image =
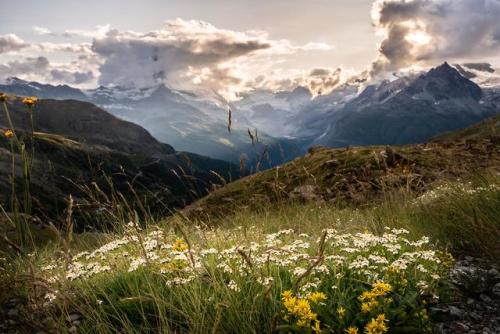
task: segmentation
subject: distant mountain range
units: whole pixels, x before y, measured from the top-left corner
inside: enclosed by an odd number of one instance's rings
[[[0,85],[0,91],[21,95],[34,95],[44,98],[77,100],[91,102],[120,118],[139,124],[152,134],[159,142],[167,143],[178,150],[188,151],[236,163],[244,159],[247,167],[254,170],[258,167],[262,169],[281,164],[303,154],[309,146],[320,145],[335,147],[351,145],[398,144],[419,143],[441,133],[465,127],[500,112],[500,75],[488,64],[474,64],[450,65],[446,63],[427,72],[395,75],[393,80],[370,83],[364,79],[354,78],[326,95],[314,97],[306,88],[299,87],[291,91],[274,92],[266,90],[256,90],[242,95],[240,100],[228,103],[213,94],[204,95],[171,89],[163,85],[141,89],[126,89],[122,87],[100,87],[96,89],[83,91],[66,86],[53,86],[11,78],[4,85]],[[232,129],[228,131],[228,108],[232,111]],[[253,144],[249,131],[255,139]]]
[[[42,84],[35,82],[27,82],[17,78],[9,78],[4,85],[0,85],[0,91],[23,96],[37,96],[41,98],[60,99],[69,99],[90,102],[108,111],[119,118],[139,124],[151,133],[159,141],[170,144],[178,150],[187,151],[237,163],[244,159],[247,166],[254,169],[258,168],[263,169],[280,164],[304,153],[303,145],[298,145],[295,141],[277,136],[271,136],[257,128],[257,135],[253,143],[248,131],[255,135],[256,128],[238,108],[223,101],[204,98],[193,93],[173,90],[164,85],[160,85],[145,89],[127,89],[120,87],[100,87],[96,89],[84,91],[63,85],[55,86]],[[232,121],[231,132],[228,131],[229,108],[232,110]]]

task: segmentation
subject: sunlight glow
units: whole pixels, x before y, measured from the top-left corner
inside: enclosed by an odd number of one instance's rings
[[[432,39],[432,36],[431,36],[424,31],[420,30],[415,30],[406,35],[405,39],[411,43],[417,46],[421,46],[426,45],[430,43]]]

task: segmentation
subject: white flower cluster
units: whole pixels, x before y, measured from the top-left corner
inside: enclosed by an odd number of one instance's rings
[[[366,281],[374,281],[381,278],[389,271],[404,271],[417,275],[422,287],[439,279],[440,260],[429,246],[429,238],[425,237],[417,240],[409,239],[409,231],[402,229],[386,229],[385,233],[377,235],[368,232],[351,234],[347,233],[339,233],[333,229],[323,229],[322,236],[296,233],[289,229],[266,235],[254,229],[250,233],[251,237],[242,244],[241,237],[231,241],[226,235],[223,243],[216,239],[216,233],[207,231],[206,238],[203,243],[210,247],[201,247],[197,244],[191,244],[191,249],[186,242],[171,233],[156,229],[146,234],[134,235],[130,234],[120,239],[114,240],[91,252],[84,252],[75,256],[67,269],[64,264],[56,261],[47,264],[41,269],[49,275],[67,280],[88,279],[114,271],[133,272],[146,268],[163,276],[168,287],[190,284],[194,281],[215,272],[224,277],[228,289],[235,292],[240,291],[242,282],[252,281],[266,287],[275,284],[277,272],[287,271],[292,279],[302,279],[301,291],[305,292],[313,290],[327,277],[334,282],[335,287],[339,286],[342,279],[353,275]],[[320,242],[324,242],[323,253],[320,253]]]

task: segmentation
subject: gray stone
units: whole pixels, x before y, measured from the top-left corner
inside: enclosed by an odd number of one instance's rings
[[[68,317],[68,321],[73,322],[78,320],[78,318],[79,320],[81,316],[79,314],[73,313],[74,314],[70,314]]]
[[[459,308],[454,306],[450,306],[449,309],[449,311],[450,315],[456,318],[460,318],[464,315],[464,311]]]
[[[491,302],[491,298],[488,296],[484,294],[481,294],[480,297],[481,300],[486,303],[490,303]]]
[[[7,314],[7,315],[11,317],[15,317],[18,316],[19,312],[17,309],[10,309]]]
[[[500,272],[496,269],[493,268],[488,271],[488,275],[494,279],[498,279],[500,276]]]
[[[469,317],[476,321],[477,321],[481,320],[481,316],[477,313],[475,312],[471,312],[467,314],[469,315]]]
[[[492,293],[495,297],[500,298],[500,283],[498,283],[494,285],[492,289]]]

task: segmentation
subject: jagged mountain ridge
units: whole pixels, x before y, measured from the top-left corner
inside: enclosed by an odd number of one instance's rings
[[[236,105],[202,97],[192,92],[177,91],[162,85],[141,89],[129,89],[121,87],[100,87],[91,90],[83,91],[62,86],[54,86],[25,81],[16,78],[7,80],[6,85],[0,85],[0,91],[23,96],[30,95],[58,99],[72,99],[91,102],[123,119],[140,125],[146,129],[159,141],[170,144],[178,150],[192,152],[236,163],[243,158],[248,166],[267,168],[288,161],[305,152],[302,146],[287,138],[280,138],[279,133],[270,135],[257,127],[259,141],[253,145],[248,133],[249,128],[253,133],[256,127]],[[229,133],[227,128],[229,107],[232,111],[232,127]],[[289,103],[295,103],[292,96]]]
[[[438,134],[466,127],[483,119],[494,115],[500,112],[500,108],[489,100],[483,99],[483,92],[479,86],[463,76],[456,70],[446,63],[409,81],[400,79],[387,84],[391,87],[397,85],[397,89],[386,90],[384,84],[377,86],[369,86],[357,97],[350,101],[342,108],[331,114],[328,120],[329,127],[323,135],[318,138],[314,143],[335,147],[351,145],[402,144],[421,143]]]
[[[283,163],[303,154],[307,147],[318,144],[337,147],[350,145],[399,144],[422,142],[440,133],[464,127],[500,111],[500,87],[493,84],[498,74],[487,64],[467,64],[450,66],[445,64],[428,72],[399,74],[394,75],[395,79],[370,84],[361,80],[351,80],[326,95],[313,97],[306,88],[299,87],[289,92],[277,92],[258,90],[240,95],[241,99],[228,104],[232,111],[232,132],[227,131],[228,113],[227,106],[216,99],[210,99],[196,93],[173,90],[163,85],[141,89],[127,89],[120,87],[101,87],[83,92],[79,99],[90,100],[121,118],[134,122],[146,128],[156,138],[178,149],[191,151],[238,163],[243,156],[248,166],[256,166],[260,161],[260,168],[266,168]],[[66,93],[72,95],[79,94],[65,86],[53,86],[47,91],[45,85],[24,82],[24,86],[64,98]],[[16,93],[27,91],[20,80],[14,80],[16,84],[12,86],[0,86],[0,90]],[[247,130],[258,130],[260,142],[253,146]],[[485,84],[485,88],[480,88],[474,81]]]

